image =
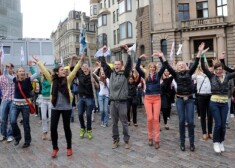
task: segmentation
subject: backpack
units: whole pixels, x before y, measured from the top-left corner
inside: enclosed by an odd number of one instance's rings
[[[77,95],[79,90],[79,86],[78,83],[74,82],[76,81],[74,79],[73,82],[71,86],[71,90],[74,95]]]

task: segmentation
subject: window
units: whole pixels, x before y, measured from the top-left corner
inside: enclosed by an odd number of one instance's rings
[[[198,40],[194,40],[194,53],[197,53],[198,52],[198,48],[203,41],[205,44],[205,48],[208,48],[209,46],[209,53],[210,51],[213,52],[214,50],[213,39],[212,38],[210,39],[204,39]]]
[[[217,16],[228,16],[227,5],[227,0],[217,0]]]
[[[142,22],[141,20],[140,25],[140,37],[144,36],[143,35]]]
[[[117,30],[117,44],[119,44],[120,40],[120,32],[118,28]]]
[[[161,42],[161,50],[165,56],[166,54],[167,56],[167,40],[166,39],[162,39]]]
[[[142,45],[140,47],[140,53],[141,55],[145,53],[145,47],[146,46]]]
[[[80,29],[79,28],[79,24],[80,23],[76,22],[76,30]]]
[[[100,3],[100,9],[102,9],[102,3]]]
[[[197,5],[197,18],[205,18],[209,17],[208,8],[208,2],[198,2]]]
[[[108,6],[110,9],[110,0],[108,0]]]
[[[184,21],[189,20],[189,4],[188,3],[186,4],[178,4],[178,20],[180,21]]]
[[[76,55],[80,55],[80,49],[78,48],[76,48]]]
[[[113,23],[115,23],[116,15],[115,14],[115,10],[113,13]]]
[[[107,15],[101,15],[103,16],[99,16],[98,21],[98,27],[102,26],[106,26],[107,24]]]
[[[97,41],[98,45],[97,43],[98,48],[101,48],[105,45],[107,45],[107,34],[103,34],[99,35],[97,40],[99,41]]]
[[[95,32],[95,24],[91,22],[89,24],[88,22],[86,29],[87,27],[87,30],[91,32]]]
[[[120,40],[122,40],[128,38],[132,38],[132,23],[130,22],[126,22],[122,24],[121,24],[119,28],[120,32],[119,31],[120,35]]]
[[[119,4],[119,10],[120,14],[125,13],[123,12],[128,12],[132,10],[132,0],[122,0]]]
[[[90,9],[90,14],[92,17],[93,13],[93,6],[91,6]]]
[[[93,15],[97,15],[97,6],[95,4],[93,7]]]
[[[108,7],[106,5],[106,0],[104,0],[104,8]]]
[[[112,0],[112,4],[114,5],[115,4],[115,0]]]
[[[3,46],[4,55],[5,54],[10,54],[11,47],[9,46]]]
[[[113,44],[116,45],[116,30],[114,30],[113,33]]]
[[[76,42],[80,42],[80,36],[78,35],[76,35]]]
[[[117,21],[119,21],[119,9],[117,9],[116,12],[117,17]]]

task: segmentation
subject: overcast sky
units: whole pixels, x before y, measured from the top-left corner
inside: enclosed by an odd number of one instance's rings
[[[86,12],[86,15],[90,16],[89,6],[90,0],[21,0],[21,11],[23,14],[23,37],[26,38],[50,38],[51,31],[55,31],[59,22],[64,20],[68,15],[69,11],[74,9],[78,11]]]

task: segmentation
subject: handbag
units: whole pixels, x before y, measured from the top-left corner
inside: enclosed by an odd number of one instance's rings
[[[25,95],[19,82],[18,83],[18,87],[22,96],[23,96],[27,103],[29,107],[30,113],[33,114],[36,112],[35,105],[30,101],[29,101]]]

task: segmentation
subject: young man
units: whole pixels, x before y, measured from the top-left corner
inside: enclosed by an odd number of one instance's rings
[[[110,109],[112,117],[113,123],[112,133],[113,135],[113,143],[112,148],[114,149],[118,147],[119,143],[119,135],[118,124],[119,118],[122,123],[123,129],[124,138],[125,146],[126,149],[129,149],[129,139],[130,137],[128,133],[128,128],[127,109],[128,89],[128,81],[130,73],[132,69],[132,63],[130,55],[128,55],[127,63],[126,64],[124,70],[122,70],[122,62],[120,61],[115,61],[114,70],[112,70],[106,62],[104,56],[100,58],[102,68],[103,67],[106,77],[110,79],[109,90],[110,88]],[[128,51],[128,47],[126,45],[124,50]],[[107,51],[103,51],[104,54]]]

